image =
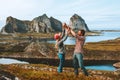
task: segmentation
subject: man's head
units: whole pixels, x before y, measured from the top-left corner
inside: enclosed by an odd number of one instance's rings
[[[84,36],[85,34],[85,30],[79,30],[78,33],[79,36]]]

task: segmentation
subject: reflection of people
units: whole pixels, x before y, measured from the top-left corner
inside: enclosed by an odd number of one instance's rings
[[[58,57],[60,60],[58,68],[58,71],[59,73],[62,72],[63,67],[65,59],[65,47],[63,42],[67,39],[68,35],[68,29],[64,26],[66,26],[65,22],[63,25],[64,31],[63,29],[62,34],[60,33],[54,35],[54,39],[56,40],[55,48],[59,49],[58,50]],[[69,30],[69,32],[70,32],[70,31]]]
[[[83,71],[83,72],[87,77],[88,75],[88,73],[83,64],[83,54],[84,50],[83,52],[83,46],[85,41],[85,37],[84,34],[85,36],[85,31],[83,30],[79,30],[77,34],[71,29],[71,34],[76,38],[75,51],[74,49],[73,59],[74,71],[77,76],[79,74],[78,70],[79,66]]]

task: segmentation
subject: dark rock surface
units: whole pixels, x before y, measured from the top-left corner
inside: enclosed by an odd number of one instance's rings
[[[84,19],[80,16],[76,14],[74,14],[70,19],[70,26],[73,30],[78,31],[80,29],[84,29],[86,31],[90,31],[88,28],[87,24],[86,24]]]

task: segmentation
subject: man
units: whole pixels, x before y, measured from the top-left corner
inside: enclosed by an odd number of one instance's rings
[[[75,51],[74,49],[73,59],[74,71],[77,76],[79,74],[78,70],[79,66],[83,71],[83,72],[87,77],[88,75],[88,73],[83,64],[83,52],[84,54],[83,46],[85,42],[85,38],[84,34],[85,36],[85,31],[83,30],[79,30],[77,34],[71,29],[71,34],[76,38]]]

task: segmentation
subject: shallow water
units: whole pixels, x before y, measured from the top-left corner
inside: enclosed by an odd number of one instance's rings
[[[4,58],[0,58],[0,64],[13,64],[15,63],[19,64],[17,63],[22,64],[28,64],[28,62],[16,60],[16,59]]]
[[[105,65],[106,64],[102,65],[95,65],[85,66],[86,68],[87,69],[100,70],[112,71],[116,70],[115,67],[112,66],[112,64],[107,65],[109,64]],[[14,63],[21,64],[29,64],[29,62],[21,61],[16,59],[4,58],[0,58],[0,64],[16,64]]]
[[[107,65],[97,65],[85,66],[87,70],[88,69],[99,70],[114,71],[117,69],[111,65],[113,64],[109,64]]]

